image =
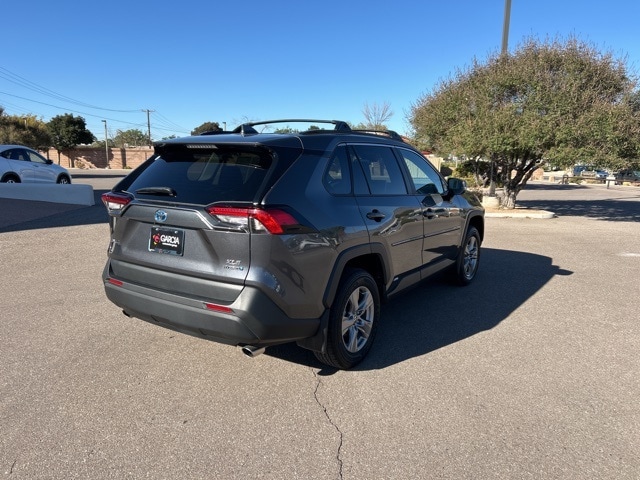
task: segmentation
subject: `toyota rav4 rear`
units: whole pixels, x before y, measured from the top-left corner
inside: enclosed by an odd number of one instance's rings
[[[476,275],[484,226],[482,209],[459,181],[442,179],[418,152],[395,137],[353,132],[344,122],[332,121],[334,130],[313,129],[302,133],[274,134],[257,133],[256,124],[243,125],[234,131],[157,142],[153,156],[102,197],[110,215],[111,238],[103,278],[107,297],[127,315],[227,344],[240,346],[252,356],[268,346],[295,341],[314,352],[324,363],[347,369],[362,360],[371,347],[378,323],[381,300],[444,268],[451,268],[462,285],[470,282]]]

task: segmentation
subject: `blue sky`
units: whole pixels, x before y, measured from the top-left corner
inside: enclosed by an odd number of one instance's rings
[[[162,2],[145,0],[89,2],[38,0],[23,2],[3,1],[0,58],[0,104],[9,115],[33,114],[47,121],[59,114],[70,113],[84,117],[88,128],[100,139],[104,139],[104,118],[111,138],[119,130],[135,128],[147,132],[147,109],[154,141],[170,135],[183,136],[206,121],[226,122],[229,129],[244,121],[283,118],[316,118],[363,122],[363,106],[388,103],[394,113],[388,126],[401,133],[409,132],[407,116],[413,103],[458,68],[467,68],[475,58],[482,60],[501,48],[505,0],[412,1],[330,0],[321,2],[280,0],[227,2],[211,1]],[[640,36],[637,31],[640,14],[639,0],[590,1],[586,0],[512,0],[508,49],[513,50],[527,37],[546,38],[574,36],[626,59],[632,73],[640,70]]]

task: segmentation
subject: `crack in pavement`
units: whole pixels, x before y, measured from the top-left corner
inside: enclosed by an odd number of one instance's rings
[[[314,391],[314,397],[317,403],[322,409],[329,423],[334,427],[337,432],[339,436],[339,444],[337,449],[336,458],[339,467],[338,478],[341,479],[343,478],[343,462],[341,458],[341,451],[343,444],[343,434],[336,423],[332,420],[328,412],[326,407],[322,404],[318,397],[318,391],[321,384],[321,378],[318,376],[316,371],[312,367],[312,371],[316,380],[316,387]]]

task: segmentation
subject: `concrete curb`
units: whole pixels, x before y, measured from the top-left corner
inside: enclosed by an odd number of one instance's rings
[[[42,201],[56,203],[82,205],[91,206],[95,204],[93,188],[91,185],[81,184],[34,184],[24,183],[10,184],[0,183],[0,197],[21,200]]]
[[[546,219],[553,218],[556,216],[553,212],[541,210],[535,210],[529,211],[526,209],[517,209],[513,210],[491,211],[485,211],[485,217],[490,218],[529,218]]]

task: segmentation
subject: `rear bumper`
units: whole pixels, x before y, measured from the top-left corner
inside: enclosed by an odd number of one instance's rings
[[[231,314],[210,310],[203,301],[175,295],[136,285],[125,283],[120,286],[114,285],[104,278],[105,293],[109,300],[121,308],[125,314],[175,330],[229,345],[249,345],[260,347],[292,342],[314,336],[318,330],[320,319],[292,319],[287,316],[264,294],[255,288],[245,287],[235,301],[226,307],[232,309]]]

